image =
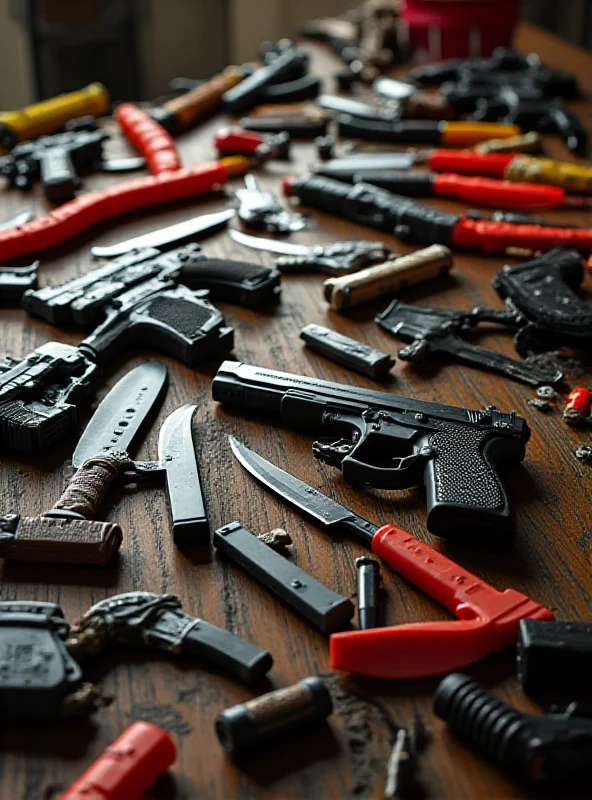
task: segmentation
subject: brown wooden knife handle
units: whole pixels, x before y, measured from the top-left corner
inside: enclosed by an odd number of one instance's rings
[[[51,510],[45,513],[44,517],[70,517],[88,519],[96,519],[101,505],[107,491],[115,479],[133,464],[127,454],[115,451],[111,451],[102,456],[95,456],[86,460],[73,476],[62,495]]]
[[[214,113],[218,108],[223,94],[243,80],[246,74],[239,66],[229,66],[221,73],[183,95],[172,99],[164,103],[164,109],[176,115],[179,129],[183,130],[198,121]]]
[[[391,294],[405,287],[420,283],[448,272],[452,263],[452,255],[449,249],[441,245],[434,245],[352,274],[328,279],[324,284],[324,297],[333,309],[342,310],[368,302],[384,295]]]

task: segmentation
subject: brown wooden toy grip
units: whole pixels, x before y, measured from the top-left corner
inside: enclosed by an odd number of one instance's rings
[[[324,284],[324,293],[325,299],[333,309],[342,310],[368,302],[406,287],[421,283],[449,271],[452,263],[452,255],[449,249],[441,245],[434,245],[353,274],[329,279]]]
[[[16,531],[12,536],[5,534],[0,538],[0,557],[14,560],[43,562],[88,564],[104,566],[115,552],[119,550],[122,540],[122,531],[118,524],[84,519],[53,519],[45,517],[21,517],[18,521]]]
[[[127,454],[113,451],[104,456],[96,456],[86,460],[74,475],[62,495],[51,510],[43,516],[50,517],[76,517],[84,519],[95,519],[98,515],[99,510],[105,495],[112,483],[123,471],[131,466],[131,462]]]
[[[167,111],[175,114],[177,118],[179,129],[184,129],[215,112],[218,108],[223,94],[243,80],[246,75],[239,66],[229,66],[224,71],[185,94],[167,101],[163,106]]]

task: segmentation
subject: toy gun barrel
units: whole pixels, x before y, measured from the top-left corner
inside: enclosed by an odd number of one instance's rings
[[[105,113],[109,107],[110,99],[106,88],[101,83],[93,83],[83,89],[33,104],[20,110],[0,113],[0,145],[10,148],[20,141],[37,138],[42,135],[55,131],[71,119],[88,115],[97,116]]]

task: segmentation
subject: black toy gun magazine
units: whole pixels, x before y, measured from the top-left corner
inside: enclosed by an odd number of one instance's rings
[[[514,413],[503,413],[493,406],[483,410],[471,410],[417,400],[234,362],[225,361],[213,381],[213,399],[225,404],[276,415],[287,422],[341,437],[329,445],[316,441],[312,446],[315,457],[341,470],[346,481],[382,489],[405,489],[425,482],[427,497],[427,528],[437,536],[454,527],[455,535],[474,537],[476,527],[506,535],[513,533],[513,522],[507,497],[496,468],[504,463],[518,463],[523,459],[530,432],[526,421]]]
[[[233,348],[233,328],[227,325],[222,314],[203,295],[208,292],[193,292],[184,285],[178,285],[165,269],[159,271],[156,276],[140,282],[115,295],[112,302],[101,303],[101,324],[77,347],[56,342],[48,342],[20,361],[8,358],[0,370],[0,447],[27,453],[42,453],[75,430],[78,422],[78,407],[81,401],[92,392],[99,373],[99,368],[128,347],[151,348],[172,355],[190,366],[195,366],[206,360],[225,357]],[[95,300],[102,297],[105,286],[95,285]],[[179,265],[172,265],[170,274],[175,275]],[[68,295],[60,295],[63,304]]]

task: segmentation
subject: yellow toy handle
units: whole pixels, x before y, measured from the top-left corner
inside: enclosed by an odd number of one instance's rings
[[[592,195],[592,167],[566,162],[562,162],[551,159],[529,157],[525,155],[519,155],[512,160],[506,169],[504,176],[508,180],[524,182],[547,184],[561,187],[568,192]]]
[[[107,89],[100,83],[92,83],[85,88],[30,105],[20,110],[0,113],[0,146],[10,149],[19,142],[50,133],[58,129],[71,119],[89,115],[97,116],[105,113],[109,109],[110,99]]]

